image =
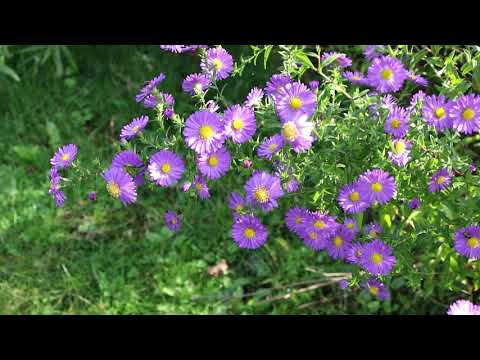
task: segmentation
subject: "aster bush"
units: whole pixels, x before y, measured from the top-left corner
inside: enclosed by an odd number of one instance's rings
[[[325,48],[313,45],[251,46],[247,54],[235,59],[226,47],[199,45],[162,45],[158,51],[170,52],[172,57],[188,57],[198,68],[176,84],[166,85],[170,74],[161,68],[125,101],[138,102],[138,113],[116,129],[114,144],[116,155],[110,159],[82,159],[82,149],[73,144],[61,147],[51,158],[50,193],[58,207],[69,207],[76,184],[103,181],[95,197],[95,206],[118,207],[143,207],[150,198],[164,225],[174,236],[172,241],[177,241],[185,231],[208,242],[210,248],[222,248],[227,260],[250,287],[275,289],[285,276],[298,282],[321,278],[331,284],[341,282],[341,288],[322,293],[324,297],[353,294],[349,301],[360,303],[364,312],[396,312],[414,296],[426,302],[451,304],[457,299],[467,297],[477,304],[480,285],[480,227],[480,177],[473,167],[479,160],[480,97],[474,75],[480,56],[480,47],[412,46],[342,46]],[[247,81],[249,69],[256,66],[259,59],[268,75],[263,81],[254,80],[244,94],[236,94],[235,83]],[[252,302],[269,303],[253,295]],[[281,269],[292,262],[297,264],[295,268]],[[182,92],[181,98],[170,95]],[[342,274],[332,278],[331,273]]]

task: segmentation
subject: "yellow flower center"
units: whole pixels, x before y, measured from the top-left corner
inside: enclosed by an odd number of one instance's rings
[[[219,162],[217,157],[213,155],[211,156],[210,156],[208,160],[208,164],[212,167],[216,167],[218,165],[218,161]]]
[[[256,233],[254,229],[252,228],[246,228],[244,231],[244,236],[249,239],[251,239],[255,237]]]
[[[438,119],[442,119],[440,118],[444,117],[445,113],[445,109],[442,107],[438,107],[435,111],[435,117]]]
[[[177,224],[177,222],[176,218],[173,218],[171,222],[172,222],[173,225]]]
[[[61,158],[61,160],[66,161],[70,159],[68,158],[70,158],[68,153],[65,153]]]
[[[471,248],[478,248],[476,247],[480,246],[480,241],[479,239],[475,237],[472,237],[467,240],[467,245]]]
[[[308,234],[311,239],[316,240],[317,238],[317,234],[314,232],[309,232],[309,234]]]
[[[339,236],[335,236],[334,241],[334,243],[335,247],[339,248],[341,247],[343,243],[343,239]]]
[[[215,134],[213,129],[211,126],[207,125],[204,125],[200,127],[199,134],[202,140],[206,140],[211,139],[214,135]]]
[[[303,104],[300,98],[298,97],[292,97],[290,100],[290,105],[292,109],[297,110],[301,108]]]
[[[464,110],[462,115],[463,119],[468,121],[472,119],[475,115],[475,113],[472,108],[468,108]]]
[[[446,180],[447,179],[443,176],[441,176],[437,178],[437,183],[438,185],[442,185]]]
[[[295,140],[297,136],[297,130],[294,124],[290,122],[289,122],[285,124],[284,125],[282,129],[282,133],[285,138],[290,141],[295,141]]]
[[[396,142],[394,148],[394,152],[397,154],[401,154],[405,151],[406,147],[405,143],[401,140],[400,140]]]
[[[380,254],[376,252],[372,254],[371,259],[374,264],[377,265],[381,264],[383,260],[383,256]]]
[[[232,127],[233,129],[238,131],[242,129],[244,125],[242,119],[237,118],[232,121]]]
[[[316,220],[314,224],[314,227],[318,229],[321,229],[325,228],[326,225],[324,221],[320,220]]]
[[[164,163],[161,167],[162,172],[166,174],[168,174],[170,172],[171,168],[170,164],[166,163]]]
[[[222,69],[223,65],[222,61],[218,58],[217,58],[212,61],[212,62],[216,70],[218,71]]]
[[[352,229],[354,228],[354,224],[353,223],[349,223],[345,226],[347,226],[347,228]]]
[[[302,223],[302,218],[301,216],[297,216],[295,219],[295,222],[297,225]]]
[[[236,212],[241,212],[243,209],[244,208],[242,204],[238,204],[236,207]]]
[[[393,76],[393,74],[392,70],[387,68],[388,69],[384,69],[381,73],[381,78],[384,80],[391,80]]]
[[[132,130],[135,134],[136,133],[139,131],[140,127],[137,125],[133,127]]]
[[[277,149],[277,144],[273,143],[268,146],[268,150],[271,152],[275,151],[276,147]]]
[[[370,293],[375,296],[377,296],[379,292],[379,288],[374,286],[373,286],[369,288]]]
[[[264,203],[268,201],[269,199],[269,195],[268,190],[264,187],[260,187],[255,190],[254,195],[257,201],[261,203]]]
[[[391,123],[391,126],[395,129],[399,128],[401,124],[401,122],[396,118],[394,118]]]
[[[371,237],[375,237],[378,236],[378,232],[374,230],[371,230],[369,233],[369,234]]]
[[[195,186],[196,186],[196,188],[198,191],[202,191],[203,187],[201,183],[197,182]]]
[[[358,76],[354,76],[352,79],[356,81],[359,81],[360,79],[360,77]]]
[[[382,191],[383,190],[383,186],[382,184],[378,182],[374,182],[371,186],[372,191],[376,193],[378,193]]]
[[[117,183],[113,181],[112,181],[107,184],[107,190],[111,195],[112,197],[117,198],[120,196],[121,192],[121,191]]]
[[[359,192],[354,191],[354,192],[351,193],[349,197],[351,201],[356,202],[360,200],[360,196]]]

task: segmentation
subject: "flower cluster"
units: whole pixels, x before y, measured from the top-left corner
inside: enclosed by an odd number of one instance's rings
[[[229,174],[248,174],[237,184],[244,189],[227,188],[230,197],[220,199],[228,203],[232,215],[231,234],[234,243],[243,249],[258,249],[267,242],[269,231],[264,218],[289,206],[284,215],[286,227],[303,241],[304,245],[315,252],[324,251],[334,260],[340,260],[357,269],[363,277],[359,284],[370,294],[383,301],[390,298],[391,294],[382,277],[392,273],[397,263],[394,253],[399,254],[391,226],[381,226],[378,213],[396,205],[394,199],[405,204],[404,210],[415,215],[423,211],[425,198],[403,196],[402,175],[415,166],[417,151],[425,149],[413,132],[433,128],[429,135],[447,136],[449,129],[466,136],[480,131],[480,96],[469,94],[451,100],[443,95],[429,95],[428,79],[403,65],[401,60],[386,54],[386,47],[371,44],[364,49],[364,56],[369,62],[366,74],[354,69],[351,59],[342,53],[328,52],[317,58],[319,75],[325,69],[337,75],[336,80],[370,88],[364,92],[365,114],[381,127],[380,135],[388,140],[388,145],[382,144],[381,162],[371,163],[362,174],[354,167],[331,193],[336,197],[335,210],[322,205],[314,209],[302,202],[302,193],[309,181],[298,168],[300,164],[309,164],[304,159],[315,155],[314,142],[322,137],[319,120],[325,118],[324,84],[317,80],[302,83],[301,75],[287,72],[275,74],[264,84],[252,87],[245,98],[233,103],[224,99],[218,83],[239,73],[232,56],[222,47],[210,48],[206,45],[160,45],[161,49],[175,53],[189,52],[199,57],[198,71],[186,76],[178,87],[196,102],[196,107],[183,118],[174,112],[175,100],[163,87],[166,76],[162,73],[145,83],[134,99],[145,108],[155,112],[157,116],[140,115],[122,127],[119,137],[123,151],[118,152],[102,175],[109,195],[126,205],[136,202],[139,188],[149,182],[149,186],[158,190],[166,188],[205,204],[217,195],[217,184]],[[77,147],[72,144],[60,148],[51,160],[50,191],[58,207],[64,205],[65,195],[61,188],[60,170],[71,166],[76,157]],[[457,230],[454,236],[454,249],[461,255],[473,260],[480,259],[480,226],[470,225]],[[454,173],[449,163],[442,160],[433,170],[419,175],[432,198],[451,185]],[[169,209],[163,215],[164,224],[176,234],[189,222],[186,216]],[[448,314],[479,313],[478,306],[462,300],[450,306]],[[405,98],[394,95],[404,88],[406,82],[406,87],[425,88]],[[133,140],[147,145],[145,151],[139,151]],[[95,202],[97,193],[90,193],[87,198]],[[473,175],[477,170],[474,163],[468,168]],[[160,123],[162,134],[151,128]],[[349,287],[345,279],[340,287]]]

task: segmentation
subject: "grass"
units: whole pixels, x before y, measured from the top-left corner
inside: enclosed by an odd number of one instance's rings
[[[391,313],[428,313],[427,305],[413,304],[412,294],[397,294],[401,301],[381,304],[363,293],[341,291],[334,281],[326,280],[324,273],[345,272],[345,266],[332,263],[326,254],[315,254],[287,234],[278,213],[269,219],[273,240],[258,252],[245,252],[238,249],[230,239],[230,213],[223,200],[213,198],[211,204],[195,203],[187,210],[185,229],[177,236],[165,229],[162,218],[163,210],[177,202],[183,208],[189,199],[163,198],[159,193],[141,190],[139,204],[125,208],[109,199],[99,178],[81,183],[71,195],[65,208],[56,210],[53,200],[47,195],[49,159],[59,145],[69,143],[78,144],[81,159],[98,159],[104,169],[119,147],[116,143],[121,125],[144,111],[133,99],[143,82],[161,71],[168,75],[164,85],[175,96],[177,113],[188,113],[194,109],[187,95],[180,92],[179,85],[187,74],[198,71],[198,61],[187,55],[166,54],[151,46],[74,46],[72,51],[80,69],[78,73],[67,70],[67,75],[58,80],[48,68],[44,68],[34,77],[27,66],[17,65],[21,83],[2,83],[0,110],[0,196],[0,313],[8,314],[218,314]],[[235,101],[242,101],[252,85],[262,86],[275,70],[274,65],[264,72],[262,63],[244,70],[252,77],[246,82],[232,80],[227,95]],[[207,270],[224,258],[230,267],[227,275],[216,277],[209,276]],[[86,201],[86,194],[93,190],[99,191],[99,201],[94,204]],[[230,48],[237,59],[246,49]]]

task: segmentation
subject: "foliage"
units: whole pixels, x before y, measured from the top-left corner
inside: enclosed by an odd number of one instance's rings
[[[0,276],[0,309],[5,313],[237,313],[309,313],[338,314],[347,313],[442,314],[453,300],[463,297],[478,301],[480,282],[478,262],[465,259],[453,250],[453,235],[457,228],[479,222],[480,197],[479,176],[469,173],[468,166],[479,159],[480,136],[465,137],[451,131],[440,136],[421,119],[420,104],[411,119],[409,138],[415,141],[411,162],[398,170],[385,156],[391,145],[382,125],[389,112],[382,104],[382,96],[368,96],[368,89],[350,85],[341,75],[341,69],[319,61],[325,51],[345,52],[353,61],[353,68],[365,72],[369,64],[363,59],[362,46],[270,46],[226,47],[237,61],[231,77],[212,86],[207,93],[193,98],[181,92],[180,83],[186,75],[198,71],[198,57],[165,53],[157,49],[124,47],[103,49],[76,47],[67,56],[62,47],[43,47],[48,54],[20,64],[18,72],[23,81],[8,88],[7,101],[0,105],[4,120],[0,126],[2,161],[0,172],[2,198],[0,230],[2,269]],[[220,103],[222,112],[229,105],[242,103],[251,87],[263,87],[273,73],[284,73],[301,82],[320,81],[317,110],[314,117],[317,140],[308,152],[296,155],[284,150],[277,159],[290,167],[301,184],[300,192],[282,197],[278,210],[260,217],[269,230],[267,245],[256,251],[241,250],[232,242],[230,231],[232,220],[227,199],[230,191],[240,191],[254,170],[242,168],[243,159],[253,160],[255,169],[274,170],[272,163],[255,156],[260,141],[280,130],[273,103],[268,99],[256,110],[257,132],[249,144],[228,147],[233,159],[231,171],[219,181],[209,182],[213,198],[201,202],[193,191],[185,193],[178,188],[160,189],[150,183],[139,191],[139,202],[126,208],[107,195],[101,176],[115,153],[123,149],[117,141],[120,128],[132,118],[147,111],[134,103],[134,96],[145,80],[163,72],[168,76],[160,88],[174,94],[176,116],[172,122],[163,116],[163,108],[157,108],[144,136],[128,145],[146,160],[153,152],[167,146],[182,155],[188,165],[183,179],[191,180],[196,172],[194,154],[183,145],[182,127],[186,117],[212,99]],[[282,217],[294,205],[323,210],[344,219],[336,200],[340,188],[374,166],[388,171],[396,178],[398,194],[390,204],[371,208],[358,219],[362,224],[378,220],[386,230],[381,239],[393,247],[397,262],[393,273],[383,278],[392,293],[391,301],[380,302],[357,287],[367,275],[355,266],[331,259],[325,252],[316,253],[304,246],[299,238],[288,232]],[[385,51],[430,81],[427,93],[439,93],[454,98],[479,89],[479,46],[388,46]],[[80,150],[76,167],[68,173],[67,206],[57,210],[48,196],[48,159],[61,144],[76,143]],[[444,165],[459,173],[447,191],[431,194],[426,190],[430,174]],[[182,213],[185,228],[178,234],[173,234],[163,225],[163,212],[172,208]],[[50,58],[55,64],[55,73],[28,74],[32,64],[45,64]],[[409,83],[396,96],[400,105],[408,106],[415,85]],[[230,270],[224,275],[209,277],[207,269],[225,259]],[[56,62],[62,52],[73,70],[73,56],[78,64],[78,71],[63,72],[65,67]],[[423,204],[417,211],[408,208],[407,201],[418,196]],[[352,276],[350,289],[340,290],[338,280]],[[87,202],[86,194],[93,189],[99,193],[97,203]],[[374,118],[368,108],[376,103],[379,115]]]

